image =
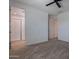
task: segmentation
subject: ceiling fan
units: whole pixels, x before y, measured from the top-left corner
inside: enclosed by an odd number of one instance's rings
[[[56,3],[56,5],[60,8],[61,8],[61,4],[60,6],[59,1],[63,1],[61,0],[53,0],[55,1],[48,3],[50,4],[46,4],[46,6],[48,6],[54,3]]]

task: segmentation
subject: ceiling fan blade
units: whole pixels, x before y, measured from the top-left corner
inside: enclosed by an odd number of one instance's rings
[[[61,6],[57,1],[56,3],[59,8],[61,8]]]
[[[62,0],[55,0],[58,1],[64,1]]]
[[[52,2],[48,4],[45,5],[48,6],[52,4],[56,2]]]

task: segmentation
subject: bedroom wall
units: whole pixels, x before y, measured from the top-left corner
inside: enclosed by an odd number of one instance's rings
[[[42,11],[27,5],[20,3],[21,2],[10,1],[10,6],[15,6],[16,7],[23,8],[25,11],[25,36],[27,43],[26,44],[28,45],[42,42],[47,41],[48,41],[48,13]]]
[[[29,41],[28,39],[28,44],[33,44],[42,42],[47,41],[48,41],[48,14],[39,10],[38,10],[34,8],[28,8],[27,13],[28,14],[26,18],[27,19],[26,22],[26,30],[29,29],[28,32],[29,36],[28,34]],[[28,26],[27,27],[27,25],[28,25]],[[26,31],[26,33],[27,33],[27,32]]]
[[[58,36],[59,40],[61,40],[69,42],[69,12],[68,11],[63,13],[62,13],[57,16],[58,20],[58,24],[59,22],[58,27],[59,27],[58,30]]]

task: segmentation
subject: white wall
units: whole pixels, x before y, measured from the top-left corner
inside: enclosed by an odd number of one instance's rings
[[[30,8],[27,9],[27,13],[26,16],[27,14],[26,19],[26,31],[27,29],[26,34],[28,34],[28,42],[26,43],[31,44],[33,44],[45,41],[49,40],[48,39],[48,14],[36,9],[28,7]]]
[[[38,43],[46,41],[48,41],[48,13],[43,12],[37,9],[23,4],[19,2],[11,1],[10,2],[10,6],[13,6],[25,9],[25,36],[27,43],[27,45]]]
[[[60,14],[56,17],[58,17],[59,27],[58,32],[58,36],[59,40],[61,40],[69,42],[69,12],[65,12]]]

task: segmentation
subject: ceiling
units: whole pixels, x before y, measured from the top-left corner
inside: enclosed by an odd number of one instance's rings
[[[63,7],[60,8],[59,9],[55,3],[47,7],[48,6],[44,6],[47,4],[53,1],[54,0],[15,0],[23,3],[24,3],[28,5],[30,5],[34,7],[49,13],[49,14],[53,15],[57,15],[58,14],[69,10],[69,0],[64,0],[61,2],[61,6]]]

